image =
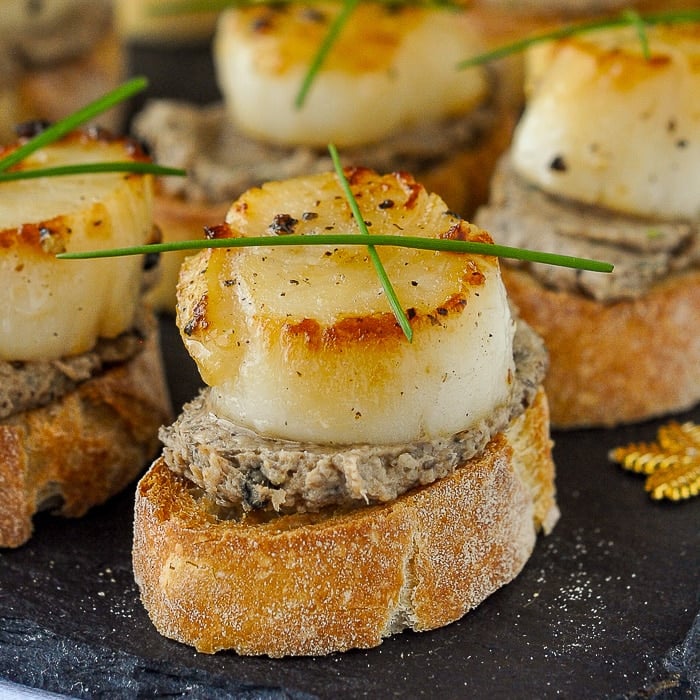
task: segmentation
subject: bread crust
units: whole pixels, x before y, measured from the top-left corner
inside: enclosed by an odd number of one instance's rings
[[[136,478],[158,449],[157,430],[173,416],[162,363],[156,324],[154,320],[141,352],[128,362],[114,367],[80,385],[61,399],[43,407],[13,415],[0,423],[0,492],[4,496],[0,514],[0,547],[19,547],[33,535],[33,515],[46,508],[66,517],[81,517],[92,507],[103,502],[123,489]]]
[[[649,292],[640,298],[605,303],[574,293],[546,288],[527,272],[502,266],[502,274],[510,298],[519,309],[520,314],[542,337],[550,355],[550,365],[544,384],[549,399],[552,425],[558,428],[607,427],[639,421],[690,408],[700,400],[700,337],[696,330],[700,325],[700,271],[696,269],[672,275],[652,287]]]
[[[255,522],[254,515],[243,521],[220,519],[192,483],[172,473],[159,457],[137,486],[134,527],[133,564],[143,603],[160,633],[209,654],[227,648],[245,655],[315,655],[379,645],[385,637],[407,628],[426,631],[455,621],[517,575],[533,551],[537,530],[549,531],[558,518],[545,395],[541,390],[532,406],[504,432],[494,438],[483,453],[444,479],[414,490],[389,503],[343,511],[326,510],[316,514],[285,515]]]

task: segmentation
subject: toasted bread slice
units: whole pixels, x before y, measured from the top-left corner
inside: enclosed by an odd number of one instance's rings
[[[133,566],[144,605],[160,633],[209,653],[228,648],[245,655],[318,655],[340,650],[374,647],[386,637],[407,628],[422,632],[454,622],[519,573],[532,552],[538,530],[549,532],[557,520],[547,402],[541,391],[530,408],[490,442],[484,452],[444,479],[413,490],[387,504],[302,514],[228,519],[192,483],[172,473],[159,458],[138,485],[135,508]]]
[[[550,364],[544,383],[550,401],[552,425],[558,428],[607,427],[634,422],[688,409],[700,401],[700,337],[695,330],[700,322],[700,271],[694,269],[670,276],[655,285],[642,297],[604,303],[576,293],[547,288],[526,271],[514,270],[504,266],[502,272],[510,297],[518,307],[522,316],[542,337],[548,349]]]
[[[129,361],[115,366],[83,383],[60,399],[42,407],[16,414],[3,420],[0,426],[0,491],[4,496],[0,511],[0,547],[16,547],[26,542],[33,533],[33,515],[46,508],[66,517],[81,517],[92,507],[102,503],[134,481],[158,449],[157,429],[171,417],[170,400],[165,382],[157,330],[154,322],[141,352]]]

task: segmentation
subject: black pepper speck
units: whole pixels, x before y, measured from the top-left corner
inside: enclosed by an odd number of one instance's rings
[[[569,169],[563,156],[557,154],[551,161],[549,165],[550,169],[557,172],[565,172]]]

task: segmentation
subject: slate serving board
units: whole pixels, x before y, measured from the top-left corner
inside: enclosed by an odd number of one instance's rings
[[[461,620],[435,632],[397,635],[376,649],[314,658],[287,659],[243,658],[226,652],[208,657],[158,635],[139,602],[130,564],[133,488],[77,521],[37,517],[35,538],[17,551],[0,550],[0,679],[80,698],[377,698],[612,698],[669,700],[700,697],[700,499],[679,504],[652,502],[643,490],[643,480],[607,461],[612,446],[655,438],[659,420],[611,431],[595,430],[554,434],[561,519],[551,536],[539,539],[535,552],[519,577]],[[152,78],[151,95],[180,94],[203,102],[216,96],[206,47],[178,51],[177,60],[187,68],[187,81],[174,79],[173,54],[134,48],[131,72],[144,72]],[[160,320],[170,385],[175,410],[196,393],[201,382],[177,335],[172,318]],[[677,418],[700,421],[700,408]]]
[[[16,551],[0,551],[0,677],[33,687],[85,698],[191,697],[196,698],[480,697],[499,698],[696,698],[700,696],[700,626],[697,622],[700,562],[700,500],[677,504],[652,502],[644,492],[642,478],[625,472],[607,460],[607,451],[618,444],[655,438],[658,421],[614,431],[581,431],[555,435],[561,520],[551,535],[539,540],[534,554],[519,577],[458,622],[436,632],[399,634],[376,649],[316,658],[276,660],[238,657],[230,652],[207,657],[157,634],[140,603],[130,568],[132,489],[77,521],[39,516],[34,539]],[[172,319],[161,321],[173,401],[178,407],[201,386],[193,365],[183,350]],[[679,418],[700,420],[700,409]]]

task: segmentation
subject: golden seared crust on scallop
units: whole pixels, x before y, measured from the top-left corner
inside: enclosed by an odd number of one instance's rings
[[[83,352],[91,348],[98,337],[115,337],[131,327],[140,304],[143,260],[139,257],[104,260],[62,261],[55,258],[56,253],[144,244],[154,240],[152,212],[152,176],[142,174],[118,172],[23,179],[2,183],[3,206],[0,210],[0,272],[5,302],[0,310],[0,360],[54,359]],[[17,168],[22,170],[109,161],[143,161],[147,158],[134,141],[127,139],[115,139],[98,132],[76,132],[26,157]]]
[[[378,254],[413,329],[413,341],[409,344],[394,316],[335,173],[325,173],[252,188],[231,206],[226,224],[212,233],[220,237],[281,236],[293,232],[311,237],[322,233],[357,233],[358,246],[314,246],[208,249],[186,259],[179,279],[177,320],[186,348],[195,360],[205,382],[212,387],[217,413],[267,436],[327,443],[394,443],[449,435],[467,428],[507,402],[512,387],[514,366],[512,345],[514,329],[496,257],[382,247]],[[404,174],[381,175],[365,169],[346,170],[369,230],[375,234],[447,237],[490,242],[488,234],[449,212],[444,202]]]
[[[312,4],[258,5],[224,11],[220,19],[213,49],[219,84],[233,122],[245,133],[270,143],[323,146],[331,141],[342,147],[370,143],[389,136],[405,127],[468,113],[488,95],[488,82],[483,67],[459,71],[455,67],[459,61],[482,50],[484,45],[467,12],[406,6],[387,6],[382,3],[360,3],[345,23],[305,99],[303,107],[294,103],[308,68],[342,5],[325,2]]]
[[[700,199],[695,188],[687,185],[697,179],[697,164],[700,159],[700,23],[648,27],[650,58],[646,59],[637,31],[632,27],[583,34],[532,49],[528,61],[528,105],[514,135],[511,153],[515,170],[529,181],[548,192],[634,215],[652,218],[697,218],[700,214]]]
[[[0,491],[3,497],[0,512],[0,547],[19,547],[31,537],[33,530],[33,515],[46,509],[67,517],[78,517],[122,490],[137,477],[158,449],[157,429],[172,416],[162,363],[156,325],[153,321],[143,344],[143,348],[132,360],[115,366],[83,383],[60,399],[45,406],[4,418],[0,427]]]
[[[385,505],[256,519],[255,513],[242,520],[221,518],[218,509],[188,481],[173,474],[159,458],[141,480],[136,493],[133,558],[134,571],[144,604],[159,633],[209,653],[228,648],[245,655],[315,655],[376,646],[386,637],[407,628],[423,632],[457,620],[518,574],[532,552],[538,529],[548,532],[557,520],[546,399],[541,391],[533,405],[506,431],[496,436],[483,453],[449,476],[426,487],[420,487]]]
[[[550,365],[544,385],[548,392],[552,425],[559,428],[598,426],[610,427],[688,409],[700,401],[700,337],[696,331],[700,322],[700,271],[694,270],[672,275],[653,286],[647,294],[635,299],[626,299],[605,304],[576,293],[548,289],[526,272],[504,268],[503,274],[510,296],[528,322],[544,339],[550,358]]]

